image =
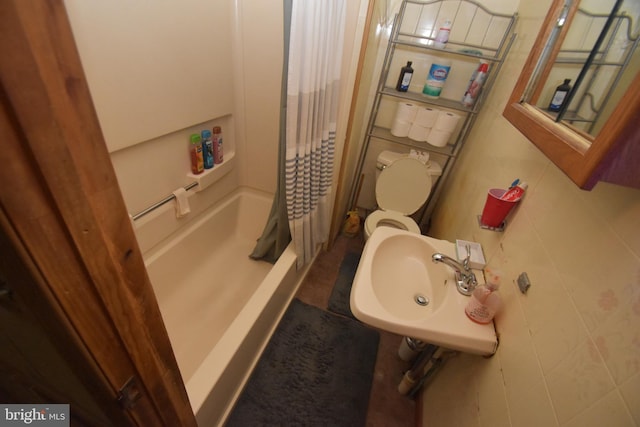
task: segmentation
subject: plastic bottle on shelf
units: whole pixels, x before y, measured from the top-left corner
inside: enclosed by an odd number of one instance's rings
[[[497,291],[499,287],[502,273],[498,270],[487,268],[485,272],[487,283],[476,287],[470,298],[469,302],[465,308],[465,312],[468,317],[475,322],[483,324],[490,323],[503,304]]]
[[[422,93],[428,97],[436,99],[439,98],[446,80],[449,74],[451,66],[451,61],[442,59],[439,59],[437,63],[433,63],[427,76],[426,83],[423,89]]]
[[[411,68],[412,62],[408,61],[406,66],[402,67],[400,72],[396,86],[396,90],[402,92],[407,92],[409,87],[410,82],[414,71],[412,67]]]
[[[515,201],[519,200],[528,188],[528,184],[525,182],[518,182],[517,184],[509,188],[502,196],[499,200],[510,201]]]
[[[191,170],[193,174],[201,174],[204,170],[203,153],[202,149],[201,136],[197,134],[192,134],[190,137],[190,152],[191,166]]]
[[[438,48],[443,49],[446,45],[449,39],[452,22],[447,18],[439,29],[434,41],[434,46]]]
[[[484,61],[480,61],[480,65],[474,72],[471,77],[469,84],[462,99],[462,104],[467,107],[472,107],[477,99],[488,72],[488,63]]]
[[[213,168],[214,164],[213,146],[211,134],[211,131],[207,130],[203,130],[201,133],[202,142],[203,156],[204,169],[209,169]]]
[[[551,100],[548,109],[551,111],[556,112],[560,111],[562,105],[567,95],[571,90],[571,84],[570,86],[571,79],[565,79],[563,84],[558,85]]]
[[[212,141],[213,145],[214,163],[219,164],[223,162],[223,138],[221,128],[220,126],[214,126],[213,129]]]

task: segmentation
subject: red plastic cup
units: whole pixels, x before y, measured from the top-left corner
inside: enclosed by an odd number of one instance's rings
[[[491,227],[500,227],[507,216],[515,205],[518,203],[519,199],[516,201],[506,201],[500,199],[507,190],[501,189],[490,189],[488,192],[487,199],[480,220],[482,224]]]

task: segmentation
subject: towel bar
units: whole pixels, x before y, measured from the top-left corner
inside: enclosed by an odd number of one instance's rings
[[[132,218],[135,221],[154,210],[159,207],[169,202],[175,198],[174,194],[170,194],[170,195],[139,212],[133,215]],[[187,191],[197,186],[199,184],[196,182],[192,182],[183,188]]]

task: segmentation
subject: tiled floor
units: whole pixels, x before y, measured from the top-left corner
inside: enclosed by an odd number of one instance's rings
[[[367,427],[409,427],[415,425],[415,401],[401,395],[397,391],[397,387],[403,374],[408,368],[407,364],[397,357],[397,353],[402,337],[380,330],[380,339],[367,417]],[[320,253],[311,267],[296,296],[302,301],[326,310],[331,292],[338,274],[339,268],[345,253],[350,250],[361,251],[364,244],[362,236],[351,238],[339,236],[331,249]]]

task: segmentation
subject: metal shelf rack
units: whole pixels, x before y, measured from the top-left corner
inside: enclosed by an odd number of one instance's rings
[[[373,141],[384,141],[406,149],[413,148],[445,157],[442,174],[433,187],[428,200],[415,217],[423,233],[427,232],[432,214],[443,187],[461,150],[487,95],[494,83],[504,60],[516,36],[514,29],[517,14],[511,15],[495,13],[472,0],[438,0],[432,1],[404,0],[394,21],[368,122],[365,138],[359,155],[355,176],[372,174],[376,171],[363,171],[364,163]],[[389,86],[388,80],[393,58],[399,50],[408,50],[417,55],[424,55],[477,63],[481,60],[488,62],[491,66],[483,88],[472,109],[460,103],[467,87],[461,88],[458,99],[432,99],[413,91],[400,92]],[[459,131],[445,147],[437,147],[392,135],[387,127],[378,123],[382,99],[389,99],[412,102],[454,112],[462,116]],[[450,37],[445,49],[435,47],[433,43],[439,27],[445,19],[452,21]],[[355,182],[350,194],[349,206],[358,206],[356,198],[359,183]]]

